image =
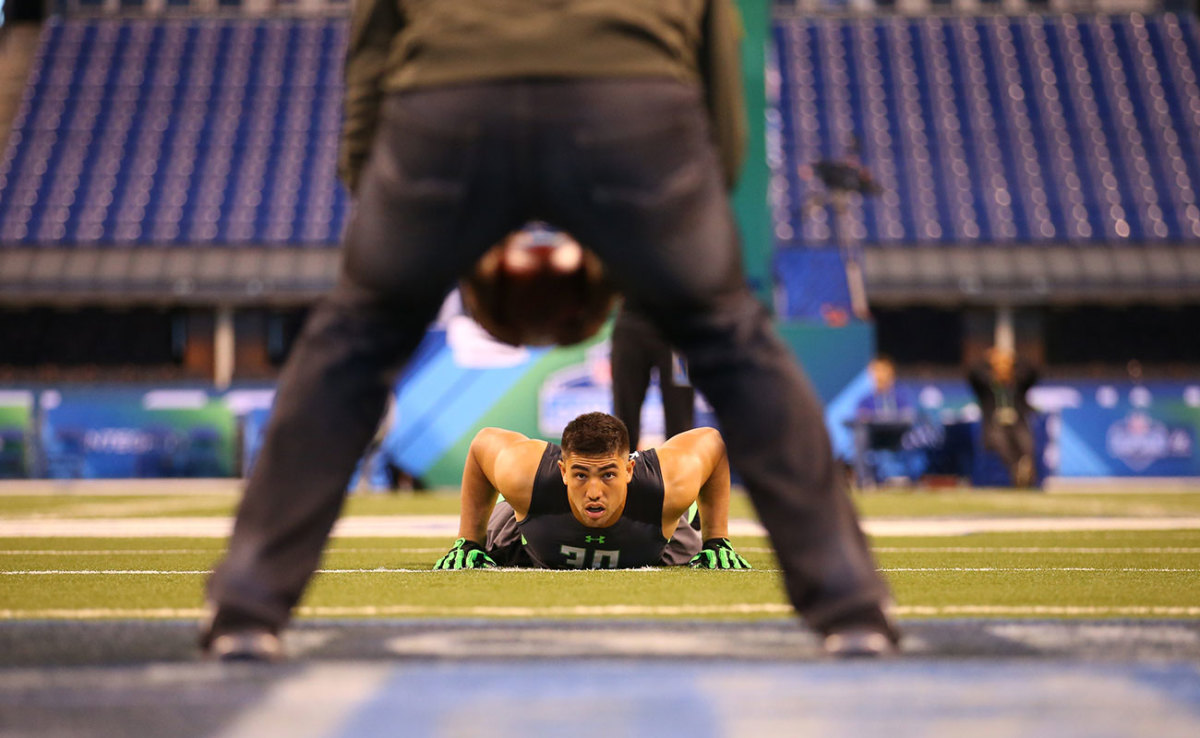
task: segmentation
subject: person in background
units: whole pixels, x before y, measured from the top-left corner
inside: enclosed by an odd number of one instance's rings
[[[985,359],[971,367],[968,374],[968,380],[976,396],[982,414],[982,438],[985,447],[999,455],[1008,470],[1012,484],[1017,487],[1026,488],[1036,484],[1035,445],[1030,420],[1033,411],[1027,399],[1027,391],[1037,383],[1038,373],[1032,366],[1018,359],[1012,349],[993,347],[986,352]]]
[[[859,402],[853,423],[855,446],[855,474],[861,488],[869,488],[879,483],[897,479],[908,481],[917,479],[925,468],[925,455],[922,450],[908,447],[904,440],[918,420],[917,406],[911,393],[907,388],[896,384],[896,372],[893,360],[885,355],[879,355],[868,364],[868,373],[871,379],[872,391]]]
[[[611,340],[611,360],[614,415],[625,423],[628,431],[631,450],[638,450],[641,437],[641,411],[649,385],[652,371],[657,372],[664,414],[664,438],[670,438],[693,428],[695,423],[695,392],[688,379],[681,359],[661,337],[650,321],[623,305],[619,312],[614,325]]]

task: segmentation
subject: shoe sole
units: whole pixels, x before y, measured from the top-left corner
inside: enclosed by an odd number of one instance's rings
[[[230,662],[240,661],[249,662],[271,663],[283,660],[284,654],[280,640],[275,634],[263,631],[230,633],[215,636],[205,654],[215,660]]]

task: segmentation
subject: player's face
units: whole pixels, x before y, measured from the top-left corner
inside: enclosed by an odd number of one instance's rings
[[[596,456],[584,455],[565,456],[558,462],[574,517],[585,525],[591,527],[608,527],[619,519],[624,510],[628,485],[632,477],[634,462],[625,454],[614,453]]]

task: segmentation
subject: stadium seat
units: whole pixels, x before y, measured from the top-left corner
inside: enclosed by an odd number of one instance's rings
[[[1197,200],[1200,154],[1200,44],[1194,17],[1167,13],[1152,15],[1018,15],[919,17],[780,17],[774,30],[777,57],[770,62],[779,79],[775,116],[771,120],[773,182],[771,192],[777,239],[782,246],[823,246],[845,234],[875,246],[938,245],[1147,245],[1173,243],[1200,237],[1200,210]],[[845,222],[852,232],[840,235],[838,219],[820,205],[821,184],[799,174],[817,160],[846,156],[850,141],[857,140],[861,159],[885,191],[877,198],[851,197]]]
[[[346,35],[345,21],[339,19],[221,18],[126,19],[54,18],[45,23],[41,44],[0,170],[0,247],[192,247],[285,245],[335,247],[350,204],[335,177],[342,94],[341,65]]]
[[[768,66],[772,103],[767,118],[770,210],[779,247],[824,247],[855,240],[869,248],[868,264],[901,264],[885,256],[891,249],[953,249],[932,280],[960,286],[988,276],[982,265],[964,277],[971,253],[1021,250],[1013,260],[978,258],[1000,278],[1024,270],[1039,284],[1120,260],[1081,258],[1071,267],[1071,249],[1135,248],[1149,255],[1200,239],[1200,41],[1194,16],[1174,13],[1103,15],[926,15],[778,13],[773,23],[774,48]],[[0,251],[88,249],[110,252],[149,248],[333,250],[339,239],[351,205],[336,176],[343,87],[341,65],[348,30],[344,19],[179,16],[166,18],[52,18],[43,27],[42,39],[0,168]],[[811,166],[855,153],[882,189],[878,196],[849,195],[839,216]],[[867,270],[868,281],[909,278],[890,268]],[[1045,269],[1023,268],[1031,249],[1045,250]],[[1104,278],[1120,281],[1119,269]]]

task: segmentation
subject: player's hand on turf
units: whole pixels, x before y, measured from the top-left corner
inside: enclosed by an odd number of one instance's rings
[[[436,562],[433,568],[439,570],[474,569],[489,568],[497,567],[496,563],[479,544],[464,538],[458,538],[448,552]]]
[[[689,562],[689,567],[704,569],[751,569],[750,564],[739,554],[734,549],[727,538],[713,538],[704,542],[702,550]]]

